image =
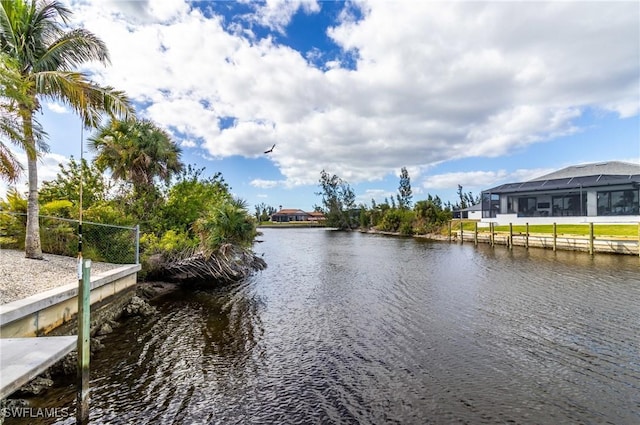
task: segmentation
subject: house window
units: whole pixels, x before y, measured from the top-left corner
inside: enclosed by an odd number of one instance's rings
[[[493,194],[486,192],[482,194],[482,218],[495,218],[497,213],[500,211],[500,196],[497,194]]]
[[[535,197],[522,197],[518,199],[518,215],[524,217],[532,217],[536,211],[536,203],[537,201]]]
[[[585,195],[575,194],[570,194],[572,195],[556,196],[552,197],[552,216],[579,216],[586,215],[587,210],[586,203],[587,198]]]
[[[632,190],[610,191],[597,193],[597,205],[598,215],[639,215],[639,194],[637,189],[630,189]]]

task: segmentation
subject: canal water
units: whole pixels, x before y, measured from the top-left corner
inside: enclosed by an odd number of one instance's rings
[[[640,265],[638,257],[603,255],[533,249],[462,245],[317,229],[264,229],[263,241],[255,247],[268,263],[268,269],[243,282],[219,289],[178,291],[155,302],[160,313],[149,321],[130,319],[102,342],[107,346],[92,359],[91,421],[98,424],[430,424],[466,423],[471,424],[640,424]],[[73,407],[75,389],[71,382],[31,401],[33,407]],[[72,417],[40,423],[75,423]]]

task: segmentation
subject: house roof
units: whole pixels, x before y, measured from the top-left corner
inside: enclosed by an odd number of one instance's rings
[[[299,215],[308,215],[309,213],[299,209],[281,209],[281,210],[275,213],[274,215],[294,215],[292,214]]]
[[[640,164],[617,161],[611,161],[607,162],[592,163],[570,166],[562,169],[539,177],[530,181],[537,181],[559,179],[565,178],[582,177],[598,175],[625,175],[627,176],[640,174]]]
[[[592,187],[598,187],[634,183],[640,184],[640,174],[635,174],[626,176],[622,175],[598,175],[581,177],[546,180],[539,180],[520,183],[510,183],[502,185],[483,191],[485,193],[494,193],[492,194],[525,192],[547,190],[574,189]]]
[[[640,183],[640,165],[630,163],[615,161],[596,163],[573,166],[565,168],[529,181],[516,183],[509,183],[485,190],[482,192],[496,194],[525,192],[547,190],[572,189],[587,187],[599,187],[619,184]]]
[[[465,211],[469,212],[474,211],[481,211],[482,209],[482,203],[480,202],[478,203],[470,206],[463,209],[458,209],[454,211],[458,211],[463,212]]]

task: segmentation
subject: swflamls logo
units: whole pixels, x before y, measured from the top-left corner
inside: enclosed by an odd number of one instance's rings
[[[70,417],[70,412],[68,407],[58,408],[43,408],[21,407],[9,407],[7,408],[2,408],[0,413],[3,418],[57,418],[55,419]]]

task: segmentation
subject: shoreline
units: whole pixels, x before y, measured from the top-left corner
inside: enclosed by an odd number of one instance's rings
[[[590,253],[590,255],[600,254],[640,256],[640,241],[612,239],[602,239],[594,238],[592,247],[589,246],[588,238],[557,236],[555,245],[551,235],[528,234],[528,236],[520,234],[514,234],[511,240],[508,234],[496,233],[492,239],[490,234],[478,234],[477,242],[490,245],[502,245],[509,249],[513,246],[519,246],[527,248],[537,248]],[[360,233],[373,234],[378,234],[386,236],[422,239],[437,241],[476,244],[474,232],[467,231],[460,235],[459,231],[452,232],[451,236],[436,234],[402,235],[398,232],[389,232],[372,229],[359,229]]]

